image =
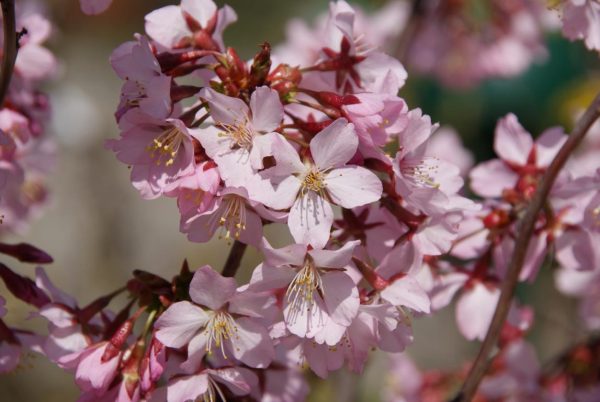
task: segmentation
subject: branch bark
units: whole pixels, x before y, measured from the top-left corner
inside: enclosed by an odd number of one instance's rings
[[[17,54],[18,42],[16,27],[15,7],[14,0],[1,0],[0,6],[1,5],[3,21],[3,53],[0,76],[0,105],[2,105],[4,101],[14,69]]]
[[[240,265],[243,256],[247,247],[247,245],[236,240],[233,245],[231,249],[221,274],[226,277],[234,277]]]
[[[487,369],[489,356],[497,342],[504,323],[507,317],[516,286],[539,213],[545,202],[557,176],[569,157],[585,136],[591,126],[600,116],[600,94],[598,94],[582,116],[577,122],[571,134],[554,159],[543,176],[539,187],[533,197],[519,226],[515,249],[508,267],[506,277],[502,285],[501,294],[490,326],[474,363],[461,390],[451,402],[468,402],[472,400]]]

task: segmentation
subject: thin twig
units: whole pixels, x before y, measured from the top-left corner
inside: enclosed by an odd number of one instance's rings
[[[0,105],[3,104],[13,72],[17,54],[18,42],[16,27],[15,7],[14,0],[1,0],[1,5],[3,21],[3,31],[4,37],[2,62],[0,74]]]
[[[519,226],[515,249],[508,267],[506,277],[502,285],[501,294],[490,326],[475,361],[459,394],[451,402],[468,402],[472,400],[486,371],[489,356],[497,342],[504,323],[507,317],[516,286],[539,212],[543,207],[549,193],[557,176],[569,157],[585,136],[591,125],[600,117],[600,94],[598,94],[583,115],[577,122],[570,136],[557,154],[542,178],[541,183],[529,205]]]
[[[229,255],[222,271],[222,275],[226,277],[234,277],[240,265],[243,256],[247,247],[246,244],[236,240],[233,245],[230,251]]]

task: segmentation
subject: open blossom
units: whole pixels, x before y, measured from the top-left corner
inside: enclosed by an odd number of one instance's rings
[[[306,84],[310,87],[316,83],[325,84],[326,88],[333,90],[340,89],[344,92],[360,92],[361,89],[365,91],[395,95],[404,84],[407,76],[406,71],[400,62],[387,54],[372,49],[360,42],[360,38],[355,31],[355,11],[343,0],[331,2],[325,37],[327,44],[323,47],[317,70],[320,74],[317,78],[307,74]]]
[[[146,37],[138,35],[135,41],[126,42],[114,50],[110,58],[111,64],[119,77],[125,81],[121,90],[121,97],[120,104],[116,113],[118,119],[133,107],[139,107],[144,113],[157,118],[167,118],[172,108],[170,95],[171,87],[171,78],[163,74],[154,54]]]
[[[278,93],[265,86],[257,88],[252,94],[249,107],[243,100],[221,94],[209,88],[204,88],[200,93],[200,97],[206,100],[210,107],[210,113],[216,125],[208,127],[198,132],[198,138],[206,151],[207,155],[214,159],[218,166],[221,176],[228,186],[246,186],[252,191],[247,182],[254,171],[263,168],[263,158],[272,155],[271,147],[274,136],[279,135],[273,132],[279,127],[283,118],[283,107],[280,102]]]
[[[151,38],[164,47],[173,48],[197,47],[212,50],[219,50],[224,49],[222,35],[226,27],[237,20],[237,16],[233,9],[227,5],[219,10],[212,0],[182,0],[180,6],[170,5],[153,11],[146,16],[146,31]]]
[[[561,128],[550,128],[543,133],[534,141],[531,136],[520,124],[515,115],[509,114],[498,122],[494,139],[494,149],[499,158],[478,165],[471,172],[471,186],[475,192],[484,197],[501,197],[504,190],[514,190],[526,197],[530,196],[535,188],[535,179],[539,177],[552,160],[566,139],[566,136]]]
[[[247,192],[242,188],[224,188],[204,207],[193,209],[182,216],[181,228],[183,233],[187,233],[189,240],[196,242],[205,242],[209,240],[218,232],[220,237],[229,241],[238,240],[244,243],[258,246],[262,235],[262,218],[271,221],[280,220],[285,214],[269,210],[259,203],[249,200]]]
[[[197,368],[205,354],[219,353],[225,359],[233,357],[251,367],[267,367],[273,357],[273,346],[265,328],[257,318],[261,317],[261,310],[267,300],[263,297],[254,297],[250,292],[238,290],[234,279],[223,277],[207,265],[196,270],[190,286],[190,295],[192,302],[183,301],[173,304],[159,319],[156,324],[157,331],[156,336],[165,346],[178,349],[187,345],[188,359],[185,363],[186,368]]]
[[[469,201],[457,194],[464,184],[459,169],[455,166],[443,160],[437,158],[426,156],[428,138],[437,129],[437,125],[432,125],[429,117],[422,114],[418,108],[408,113],[408,124],[402,132],[398,134],[399,150],[394,159],[393,166],[396,179],[395,184],[395,190],[410,205],[428,214],[438,214],[464,208]]]
[[[284,209],[291,208],[288,220],[288,226],[295,240],[299,243],[310,244],[316,248],[323,248],[329,239],[329,234],[333,221],[333,211],[329,200],[344,208],[352,208],[376,201],[380,198],[382,191],[381,181],[373,173],[362,167],[347,164],[357,151],[358,139],[351,124],[344,119],[338,119],[314,137],[310,143],[312,161],[307,160],[303,162],[297,152],[286,140],[278,139],[273,146],[277,166],[272,169],[272,174],[280,181],[271,199],[265,202],[266,205],[275,209]]]
[[[135,188],[139,190],[142,196],[147,199],[153,199],[176,187],[177,180],[186,176],[194,171],[194,147],[191,133],[198,129],[189,129],[181,120],[174,118],[158,119],[144,113],[139,109],[133,109],[124,116],[120,123],[121,138],[113,140],[108,140],[106,144],[109,149],[113,150],[120,161],[131,166],[131,179]]]
[[[306,245],[296,244],[279,249],[273,249],[266,241],[262,248],[266,261],[255,269],[250,284],[250,289],[259,290],[268,290],[285,289],[283,313],[287,329],[292,333],[302,338],[313,338],[328,325],[329,321],[345,327],[349,325],[357,313],[359,302],[357,289],[352,279],[343,271],[350,261],[354,249],[359,242],[347,242],[340,250],[308,249]],[[330,345],[338,342],[342,333],[329,340]]]

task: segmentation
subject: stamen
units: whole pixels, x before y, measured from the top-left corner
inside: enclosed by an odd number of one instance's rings
[[[309,311],[313,308],[315,301],[315,292],[323,292],[323,288],[322,279],[318,270],[311,259],[307,258],[304,265],[295,276],[289,285],[286,291],[286,297],[292,313],[292,317],[302,313],[304,310]]]
[[[305,176],[302,183],[302,193],[304,194],[308,191],[313,191],[317,193],[322,193],[325,187],[323,171],[322,173],[317,167],[312,167],[308,173]]]
[[[223,197],[221,207],[219,208],[220,216],[218,212],[214,214],[214,218],[209,222],[209,226],[212,227],[218,223],[219,227],[219,239],[224,239],[228,241],[237,240],[240,238],[241,234],[246,228],[246,199],[235,194],[229,194],[224,196]]]
[[[229,313],[221,311],[215,313],[213,317],[209,321],[204,331],[207,333],[207,338],[206,351],[209,356],[212,352],[213,345],[221,350],[223,357],[227,360],[227,356],[225,350],[225,341],[229,340],[233,341],[233,339],[237,337],[237,332],[238,330],[234,320]]]
[[[179,129],[174,126],[171,126],[160,135],[153,140],[153,142],[146,147],[146,151],[150,153],[150,157],[154,160],[157,166],[164,164],[165,168],[173,164],[180,146],[183,142],[184,134]]]
[[[219,133],[219,137],[229,137],[233,143],[231,148],[236,147],[250,149],[253,143],[253,139],[255,134],[249,123],[248,116],[244,120],[231,124],[219,123],[224,128],[224,132]]]
[[[425,161],[421,160],[420,163],[403,165],[401,169],[403,175],[412,179],[413,182],[419,186],[429,187],[437,189],[441,185],[435,181],[434,177],[437,173],[438,168],[439,168],[437,164],[433,165],[426,164]]]

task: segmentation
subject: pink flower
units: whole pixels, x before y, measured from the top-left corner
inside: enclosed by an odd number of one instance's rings
[[[344,0],[330,3],[329,16],[326,35],[328,46],[322,49],[323,58],[322,58],[319,78],[328,83],[328,87],[334,89],[340,89],[345,92],[360,92],[360,89],[370,92],[381,93],[396,95],[399,89],[403,86],[407,76],[406,70],[399,61],[383,53],[367,48],[363,45],[358,43],[361,38],[356,35],[354,26],[355,12]],[[336,67],[331,69],[330,65]]]
[[[192,141],[192,133],[198,129],[188,129],[180,119],[170,118],[164,120],[155,118],[144,113],[138,109],[133,109],[126,114],[120,122],[121,138],[106,141],[106,146],[115,152],[118,160],[131,166],[131,180],[135,188],[139,190],[144,199],[153,199],[177,187],[178,180],[194,172],[194,147]]]
[[[111,64],[119,77],[125,81],[121,90],[121,99],[116,114],[117,120],[129,110],[134,107],[139,107],[142,112],[159,119],[168,117],[172,109],[170,93],[171,89],[171,78],[164,75],[147,39],[143,36],[137,34],[136,41],[125,42],[112,52],[110,59]]]
[[[395,191],[410,205],[428,214],[440,214],[454,210],[461,210],[471,203],[457,194],[463,184],[459,169],[455,166],[445,161],[435,158],[426,156],[427,141],[437,125],[432,125],[429,116],[423,115],[419,108],[408,112],[408,124],[405,130],[398,135],[399,150],[394,160],[393,165],[395,176]]]
[[[263,168],[263,158],[272,155],[271,146],[274,137],[279,135],[274,132],[282,122],[283,116],[283,109],[277,92],[265,86],[256,89],[252,94],[250,100],[250,106],[240,99],[227,96],[219,93],[210,88],[204,88],[200,93],[200,97],[206,100],[210,106],[210,112],[215,124],[198,132],[198,138],[209,156],[217,163],[221,176],[227,185],[237,187],[247,185],[248,178],[254,171]]]
[[[563,32],[565,36],[571,40],[584,40],[587,48],[593,50],[600,51],[600,4],[593,0],[564,0],[562,5],[563,9]]]
[[[205,49],[214,50],[224,50],[222,35],[226,27],[237,20],[237,16],[233,9],[227,5],[218,10],[213,0],[182,0],[180,6],[170,5],[153,11],[145,17],[145,29],[149,36],[161,45],[168,48],[180,48],[194,46]]]
[[[359,304],[358,291],[352,279],[342,269],[349,263],[354,249],[359,243],[355,241],[347,242],[340,250],[309,249],[306,245],[295,244],[279,249],[274,249],[264,240],[262,249],[266,260],[254,270],[249,289],[257,291],[286,289],[283,310],[286,327],[291,333],[304,338],[313,338],[328,325],[329,321],[344,327],[349,326],[357,313]],[[333,345],[337,343],[344,332],[328,340],[328,344]]]
[[[182,216],[181,231],[187,234],[190,241],[203,243],[209,241],[218,230],[219,238],[223,238],[228,241],[237,240],[247,244],[258,245],[262,236],[262,218],[273,221],[280,219],[282,214],[270,211],[260,204],[249,200],[247,192],[242,188],[225,188],[204,207],[194,210]]]
[[[112,0],[80,0],[81,9],[85,14],[92,15],[100,14],[101,13],[108,9],[112,2]]]
[[[477,339],[481,341],[484,339],[493,316],[500,294],[500,290],[496,287],[488,286],[481,282],[476,281],[463,291],[456,304],[456,319],[460,332],[466,339],[471,340]]]
[[[208,266],[203,266],[196,271],[190,285],[190,296],[193,303],[186,301],[178,302],[170,306],[159,318],[155,324],[157,339],[167,347],[180,348],[187,345],[188,359],[182,367],[195,369],[207,353],[219,352],[226,359],[232,356],[249,366],[262,368],[267,367],[273,357],[273,346],[265,328],[256,318],[261,316],[260,312],[267,300],[262,296],[258,297],[251,292],[238,290],[234,279],[223,277]]]
[[[535,188],[531,186],[532,178],[538,178],[552,160],[566,139],[566,137],[561,128],[552,128],[547,130],[534,142],[531,136],[519,123],[516,116],[510,113],[499,121],[495,131],[494,148],[496,153],[500,158],[479,164],[471,172],[470,176],[472,189],[478,194],[484,197],[501,197],[504,190],[514,190],[526,197],[530,196]]]
[[[333,219],[333,212],[329,200],[344,208],[352,208],[374,202],[380,198],[382,191],[381,181],[373,173],[362,167],[346,164],[356,153],[358,140],[352,126],[344,119],[338,119],[316,135],[311,141],[310,148],[313,162],[308,161],[302,162],[297,152],[287,141],[277,138],[273,146],[277,166],[271,169],[271,174],[281,179],[271,199],[264,201],[266,205],[275,209],[291,208],[288,220],[288,226],[296,242],[310,244],[316,248],[323,248],[328,241]]]

